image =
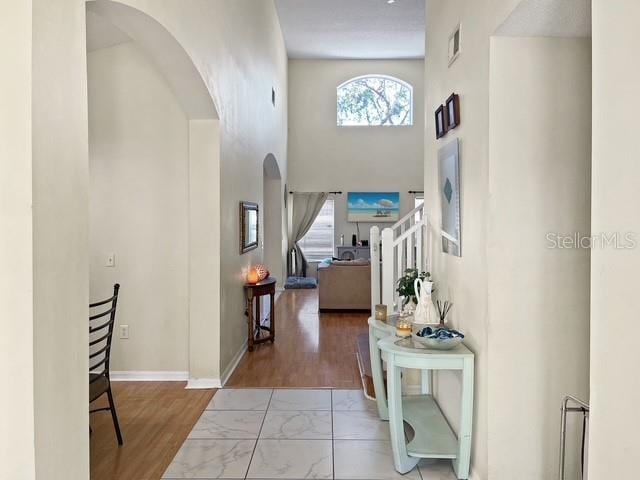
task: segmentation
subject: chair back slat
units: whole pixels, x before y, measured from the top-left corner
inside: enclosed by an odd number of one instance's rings
[[[101,376],[109,377],[110,354],[114,330],[118,296],[120,285],[116,283],[113,288],[113,294],[110,298],[90,304],[90,310],[96,309],[101,310],[99,307],[108,306],[107,310],[98,311],[89,316],[89,355],[90,365],[89,372],[93,382]]]
[[[114,306],[108,310],[96,315],[90,316],[89,320],[91,321],[92,320],[98,319],[106,316],[116,311],[116,307]]]
[[[108,299],[93,303],[90,303],[89,307],[92,308],[93,308],[104,305],[113,301],[115,297],[108,298]]]

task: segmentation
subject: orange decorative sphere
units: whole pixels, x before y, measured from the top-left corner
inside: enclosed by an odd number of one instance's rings
[[[252,267],[249,271],[247,275],[247,283],[254,284],[259,282],[260,281],[259,274],[256,268]]]

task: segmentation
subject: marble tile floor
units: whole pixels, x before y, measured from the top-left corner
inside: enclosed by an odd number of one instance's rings
[[[422,461],[418,468],[404,475],[397,474],[393,465],[388,424],[379,420],[373,401],[367,400],[360,390],[261,389],[222,389],[217,392],[164,474],[163,479],[196,479],[209,480],[254,479],[273,480],[280,479],[393,480],[397,479],[418,480],[456,480],[449,461]]]

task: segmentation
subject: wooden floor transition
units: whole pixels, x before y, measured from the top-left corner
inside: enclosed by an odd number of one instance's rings
[[[93,431],[90,440],[91,480],[159,480],[214,394],[214,390],[185,390],[186,382],[113,382],[115,401],[125,445],[118,447],[112,421],[109,412],[100,412],[91,414],[90,421]],[[91,406],[95,408],[106,405],[105,399],[101,398]]]
[[[274,345],[269,343],[257,346],[254,352],[247,352],[225,387],[245,387],[298,388],[303,387],[349,389],[362,388],[356,357],[356,340],[359,334],[368,332],[367,319],[369,314],[360,312],[348,313],[318,313],[318,290],[289,290],[284,292],[276,302],[276,340]]]
[[[276,302],[276,342],[256,346],[255,352],[248,351],[225,386],[239,388],[257,387],[288,388],[311,387],[320,388],[361,389],[361,381],[356,358],[356,340],[359,335],[368,331],[366,313],[318,313],[318,290],[291,290],[283,293]],[[90,439],[92,480],[159,480],[214,394],[214,390],[185,390],[184,382],[114,382],[114,394],[124,438],[124,446],[118,448],[109,412],[91,414],[92,435]],[[104,399],[100,399],[92,407],[100,406]]]

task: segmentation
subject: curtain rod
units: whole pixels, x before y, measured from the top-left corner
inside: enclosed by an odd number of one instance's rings
[[[325,193],[340,195],[344,192],[341,191],[330,191]],[[289,191],[290,194],[301,193],[313,193],[311,192],[305,192]]]

